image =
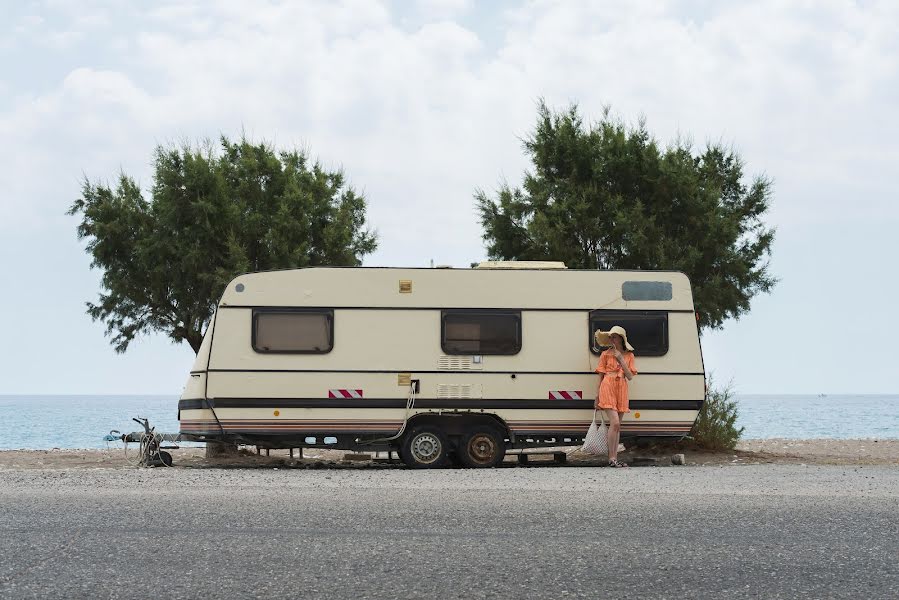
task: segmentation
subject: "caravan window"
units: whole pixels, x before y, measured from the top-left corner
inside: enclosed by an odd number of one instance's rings
[[[633,347],[635,356],[661,356],[667,353],[669,345],[668,334],[668,314],[664,311],[631,311],[609,310],[595,310],[590,312],[590,328],[589,343],[594,353],[598,353],[602,350],[594,347],[594,333],[599,329],[607,331],[613,326],[618,325],[624,327],[628,335],[628,340]]]
[[[446,354],[463,355],[508,355],[517,354],[521,348],[521,311],[497,310],[442,310],[442,349]]]
[[[252,345],[255,351],[265,353],[327,353],[333,349],[333,311],[328,310],[284,309],[255,309],[253,313]]]

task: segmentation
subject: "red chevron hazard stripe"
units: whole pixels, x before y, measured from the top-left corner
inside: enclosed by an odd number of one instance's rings
[[[359,399],[363,398],[363,389],[330,389],[328,397],[331,398],[354,399]]]
[[[554,400],[578,400],[583,399],[582,391],[578,390],[576,391],[549,391],[549,399]]]

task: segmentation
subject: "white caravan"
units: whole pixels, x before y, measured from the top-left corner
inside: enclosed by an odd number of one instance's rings
[[[245,443],[274,448],[327,447],[344,449],[397,451],[406,464],[422,468],[456,462],[473,467],[496,466],[508,449],[580,444],[592,418],[598,379],[594,372],[601,350],[593,345],[594,331],[623,325],[635,350],[638,374],[630,385],[630,412],[622,422],[622,437],[684,436],[690,431],[705,398],[705,376],[689,279],[680,272],[568,270],[560,263],[499,263],[483,263],[474,269],[424,268],[310,268],[244,274],[228,284],[209,326],[179,404],[180,432],[196,439]]]

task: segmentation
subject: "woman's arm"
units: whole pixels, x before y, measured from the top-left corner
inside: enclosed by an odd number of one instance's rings
[[[629,368],[625,359],[624,355],[616,348],[614,351],[614,356],[617,361],[621,367],[624,375],[628,381],[632,380],[634,376],[633,372]]]
[[[602,372],[598,372],[599,377],[596,396],[597,400],[599,400],[600,392],[600,388],[605,375],[606,374]]]

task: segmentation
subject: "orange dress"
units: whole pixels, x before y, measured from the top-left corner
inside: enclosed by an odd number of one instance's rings
[[[621,413],[629,412],[628,399],[628,381],[622,369],[611,350],[606,350],[601,355],[595,372],[605,374],[599,387],[598,400],[596,407],[602,409],[611,409]],[[633,375],[637,374],[633,353],[626,350],[623,354],[625,363]]]

